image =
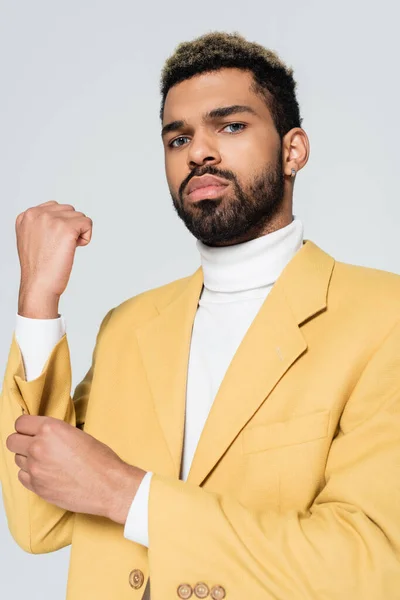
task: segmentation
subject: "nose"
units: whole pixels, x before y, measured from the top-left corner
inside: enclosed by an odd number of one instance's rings
[[[215,164],[219,163],[221,159],[219,150],[215,140],[205,134],[199,135],[193,137],[188,150],[187,160],[189,168],[192,169],[199,165],[208,164]]]

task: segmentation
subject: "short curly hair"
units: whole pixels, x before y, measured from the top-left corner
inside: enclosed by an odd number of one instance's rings
[[[293,69],[285,65],[276,52],[266,48],[257,43],[248,41],[237,32],[230,33],[214,31],[205,34],[191,41],[180,43],[176,48],[173,54],[167,59],[161,72],[160,89],[162,98],[160,116],[162,122],[167,93],[171,87],[198,74],[217,70],[228,67],[239,68],[253,73],[254,82],[251,87],[252,91],[261,95],[269,108],[274,124],[281,139],[291,129],[295,127],[301,127],[302,120],[295,92],[296,83],[293,77]]]

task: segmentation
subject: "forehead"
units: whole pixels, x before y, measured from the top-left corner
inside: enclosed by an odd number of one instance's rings
[[[217,71],[213,71],[194,76],[171,87],[165,101],[163,119],[163,124],[180,119],[193,122],[200,119],[202,114],[216,107],[234,105],[247,105],[252,107],[260,117],[272,121],[267,105],[261,96],[250,89],[254,80],[251,72],[233,68],[224,68]]]

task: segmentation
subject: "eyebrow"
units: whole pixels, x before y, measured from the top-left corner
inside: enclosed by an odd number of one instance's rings
[[[255,110],[249,106],[245,105],[232,105],[224,107],[219,107],[212,110],[203,114],[202,119],[203,123],[211,120],[228,116],[232,114],[241,113],[249,113],[253,115],[258,116]],[[183,128],[188,123],[184,120],[177,120],[167,124],[162,128],[161,135],[163,138],[168,132],[179,130]]]

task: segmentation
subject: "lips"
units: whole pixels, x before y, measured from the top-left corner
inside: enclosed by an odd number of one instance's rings
[[[196,189],[203,188],[209,186],[227,186],[229,182],[224,179],[215,176],[209,175],[205,175],[201,177],[195,177],[190,181],[187,190],[188,195]]]

